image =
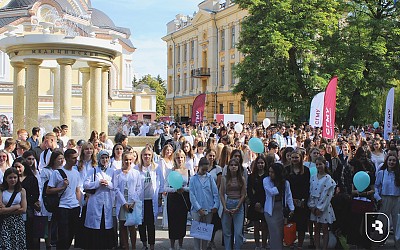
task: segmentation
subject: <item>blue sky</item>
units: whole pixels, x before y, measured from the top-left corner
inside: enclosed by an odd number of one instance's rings
[[[133,60],[134,73],[139,77],[148,74],[155,76],[160,75],[165,81],[167,73],[166,58],[166,43],[160,39],[166,35],[166,24],[170,21],[174,19],[177,14],[183,14],[192,16],[194,11],[198,12],[198,5],[202,0],[91,0],[92,6],[104,12],[114,21],[115,25],[131,29],[131,40],[137,49],[133,54]]]

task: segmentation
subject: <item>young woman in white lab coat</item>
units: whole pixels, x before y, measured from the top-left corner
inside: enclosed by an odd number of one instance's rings
[[[104,150],[101,150],[98,155],[98,159],[99,165],[96,167],[89,170],[85,181],[83,185],[84,189],[89,190],[95,190],[95,193],[90,195],[87,202],[87,212],[85,222],[85,226],[87,229],[87,249],[109,249],[113,248],[115,244],[113,226],[112,211],[114,198],[115,200],[114,187],[112,182],[114,175],[115,169],[111,168],[109,162],[110,157],[108,151]]]
[[[119,229],[121,237],[121,244],[124,249],[129,249],[128,236],[128,230],[130,236],[132,248],[135,249],[136,241],[136,227],[132,226],[126,227],[124,225],[126,221],[126,217],[127,213],[133,211],[134,206],[140,205],[141,207],[142,203],[137,203],[141,200],[142,186],[142,182],[140,174],[138,170],[132,168],[131,165],[134,160],[134,156],[132,152],[127,151],[122,154],[122,167],[120,170],[116,170],[114,183],[116,191],[116,213],[119,220]]]

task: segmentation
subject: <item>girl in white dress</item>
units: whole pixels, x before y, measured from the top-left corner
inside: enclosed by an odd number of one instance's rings
[[[311,211],[310,219],[314,224],[314,237],[316,249],[327,249],[328,242],[329,238],[328,229],[328,224],[332,224],[336,220],[335,215],[333,209],[331,205],[331,200],[333,196],[335,187],[336,185],[334,181],[328,173],[328,165],[326,159],[321,156],[316,158],[316,166],[318,171],[317,175],[311,176],[310,181],[310,195],[308,205]],[[320,244],[320,235],[321,227],[323,232],[323,242],[324,243]]]

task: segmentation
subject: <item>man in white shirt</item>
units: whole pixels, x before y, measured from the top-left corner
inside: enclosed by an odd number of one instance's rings
[[[289,128],[288,133],[289,135],[285,138],[286,140],[286,146],[289,147],[296,148],[296,137],[294,135],[294,130],[293,128]]]
[[[125,120],[124,124],[122,128],[122,133],[127,136],[129,136],[130,128],[128,120]]]
[[[68,142],[70,138],[67,136],[68,130],[68,126],[64,124],[60,126],[61,130],[60,140],[64,141],[63,142],[64,148],[65,151]]]
[[[147,132],[147,129],[143,122],[139,122],[139,126],[140,126],[139,130],[139,134],[136,136],[146,136]]]
[[[79,154],[73,149],[67,149],[64,154],[66,164],[61,170],[66,174],[67,178],[64,179],[59,171],[54,171],[48,183],[47,194],[61,194],[59,206],[55,213],[55,217],[58,227],[58,239],[56,247],[58,249],[68,249],[71,247],[72,241],[77,231],[78,222],[80,211],[79,201],[81,198],[80,186],[82,186],[79,172],[74,168]]]
[[[51,154],[54,149],[57,148],[57,137],[55,133],[54,132],[50,132],[45,135],[44,140],[45,147],[46,149],[40,154],[39,159],[39,164],[38,166],[39,170],[40,170],[47,166],[48,162],[49,164]]]

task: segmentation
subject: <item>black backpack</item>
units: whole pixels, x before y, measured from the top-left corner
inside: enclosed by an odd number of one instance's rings
[[[65,191],[65,190],[59,195],[58,193],[52,194],[47,194],[46,192],[49,180],[47,180],[44,184],[42,192],[42,197],[43,203],[47,211],[53,213],[56,211],[59,205],[61,196],[62,196]],[[65,173],[62,169],[57,169],[61,175],[63,179],[66,179],[67,177]]]

